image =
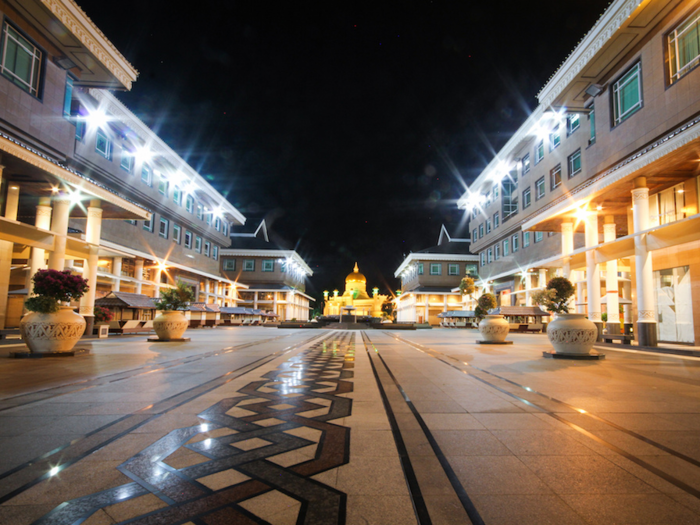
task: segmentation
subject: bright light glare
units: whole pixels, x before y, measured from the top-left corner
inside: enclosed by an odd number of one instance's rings
[[[103,111],[98,109],[99,110],[91,111],[85,118],[86,122],[91,126],[98,128],[103,128],[107,125],[108,121],[108,117]]]
[[[149,148],[144,146],[137,149],[134,155],[135,159],[141,163],[150,161],[154,154]]]
[[[54,466],[56,467],[52,467],[49,472],[49,476],[55,476],[59,471],[60,470],[58,466]]]
[[[79,191],[75,190],[77,191],[72,192],[69,197],[72,204],[77,204],[81,201],[82,197],[82,196]]]
[[[201,424],[200,427],[200,432],[206,432],[210,429],[209,428],[208,424]]]

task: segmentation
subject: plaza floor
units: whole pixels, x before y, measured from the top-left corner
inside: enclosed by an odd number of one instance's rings
[[[543,334],[511,334],[513,346],[478,346],[478,332],[467,330],[390,331],[283,330],[258,326],[189,331],[190,343],[149,343],[143,335],[82,342],[92,353],[74,358],[19,360],[6,358],[9,348],[0,349],[0,523],[5,524],[292,524],[645,524],[700,524],[700,358],[606,349],[603,361],[565,361],[542,358],[542,351],[550,348]]]

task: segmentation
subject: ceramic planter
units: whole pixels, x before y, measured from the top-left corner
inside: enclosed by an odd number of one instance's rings
[[[491,342],[501,342],[505,341],[510,329],[509,323],[505,319],[503,315],[487,315],[479,322],[479,330],[484,341]]]
[[[595,323],[587,319],[584,314],[558,314],[554,320],[547,325],[547,337],[557,353],[582,354],[588,354],[592,348],[598,336],[598,331]]]
[[[168,310],[163,312],[154,319],[153,323],[153,327],[159,339],[164,340],[182,339],[184,333],[188,327],[189,322],[183,313],[177,310]]]
[[[81,315],[76,314],[71,306],[61,306],[57,313],[45,313],[31,312],[24,316],[20,322],[20,331],[23,339],[32,353],[54,353],[71,351],[85,331],[86,321]]]

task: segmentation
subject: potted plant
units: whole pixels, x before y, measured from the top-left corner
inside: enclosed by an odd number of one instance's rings
[[[554,320],[547,325],[547,337],[557,353],[566,354],[588,354],[598,337],[598,331],[596,325],[586,318],[584,314],[569,313],[568,303],[575,292],[574,285],[567,279],[563,277],[555,277],[549,281],[545,289],[533,294],[533,301],[554,315]]]
[[[97,305],[94,308],[94,327],[93,334],[99,334],[100,326],[108,325],[113,317],[113,313],[107,308]]]
[[[29,312],[22,319],[20,323],[20,330],[23,339],[32,353],[54,353],[71,351],[85,331],[86,322],[83,317],[75,313],[69,304],[71,300],[80,299],[88,289],[87,281],[80,276],[72,275],[69,271],[47,270],[40,270],[33,276],[34,288],[34,295],[26,300],[25,307]]]
[[[489,311],[497,307],[497,303],[495,295],[488,293],[479,296],[477,309],[483,317],[479,324],[479,331],[482,337],[482,341],[488,343],[503,343],[509,332],[509,323],[505,320],[503,315],[488,314]]]
[[[189,323],[186,317],[180,312],[189,309],[190,304],[194,299],[194,294],[191,288],[186,284],[180,280],[178,280],[175,288],[170,288],[160,291],[160,298],[155,303],[156,308],[162,312],[153,320],[153,327],[157,335],[159,340],[181,340],[183,335],[187,328]]]

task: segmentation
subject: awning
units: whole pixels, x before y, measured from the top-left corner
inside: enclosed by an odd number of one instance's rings
[[[142,309],[156,309],[153,299],[145,295],[133,293],[112,291],[109,294],[102,298],[95,300],[95,305],[105,307],[116,307]]]

